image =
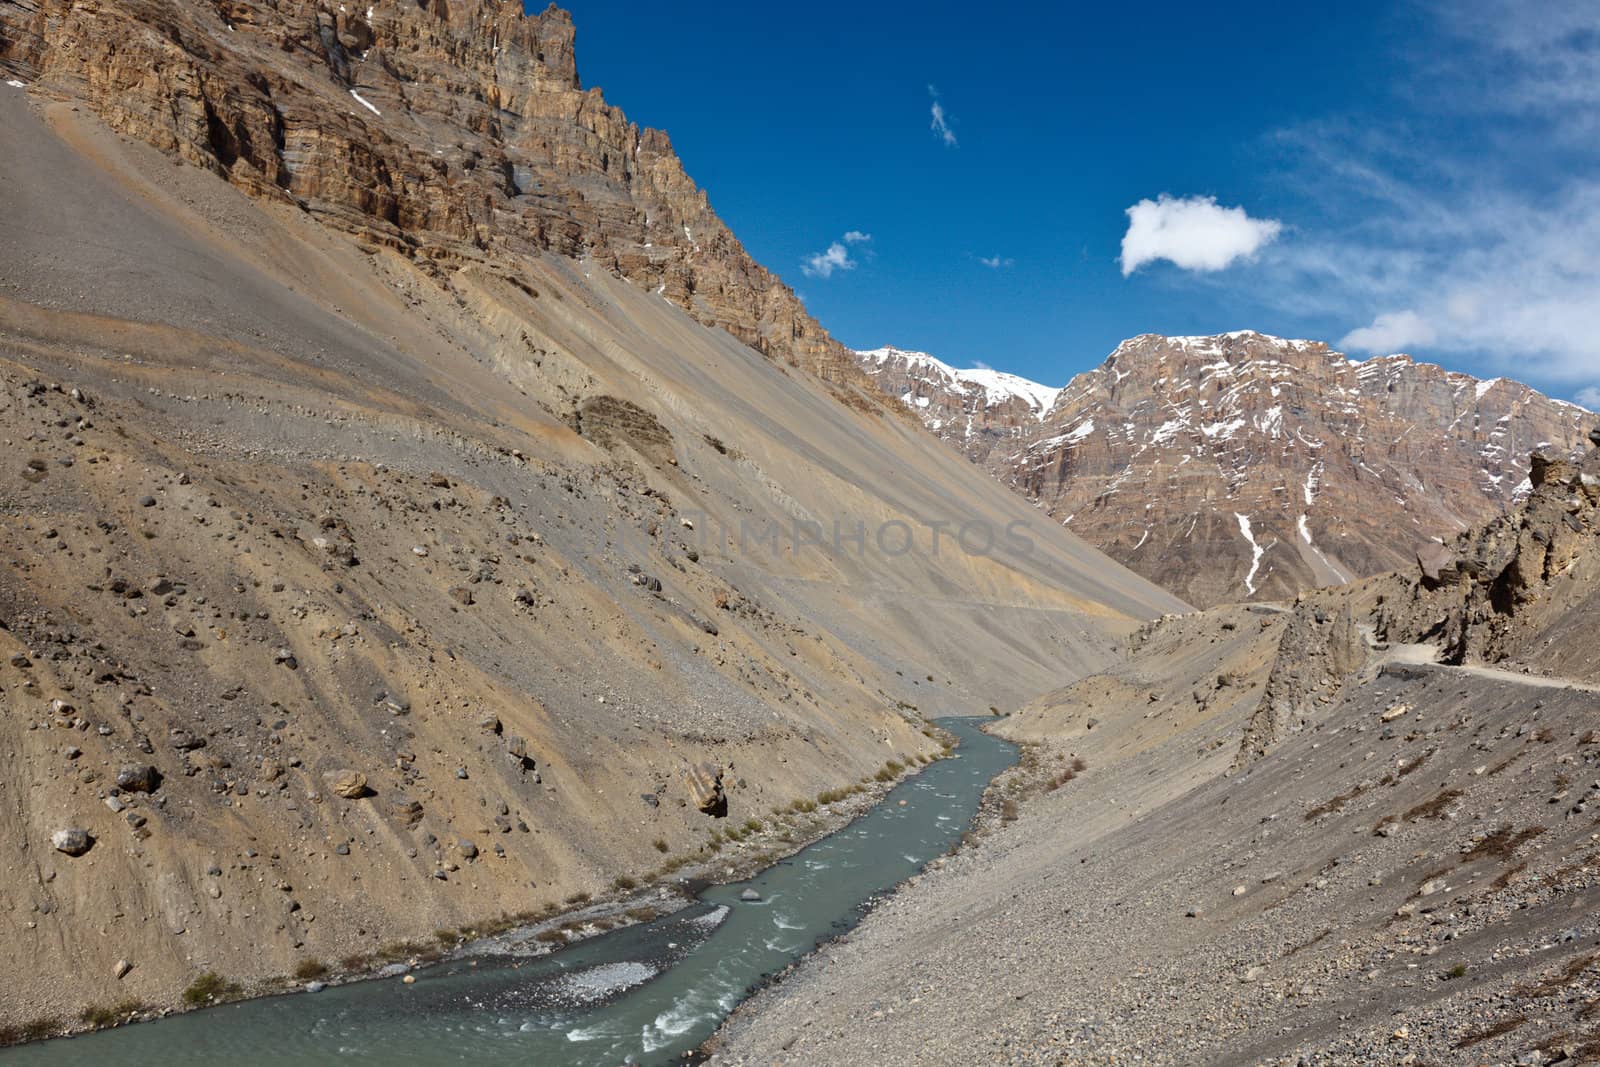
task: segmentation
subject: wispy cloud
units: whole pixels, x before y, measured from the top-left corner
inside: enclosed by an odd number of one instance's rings
[[[996,255],[989,257],[979,257],[979,262],[984,266],[991,269],[998,269],[1009,268],[1015,264],[1015,259],[1011,257],[1004,257]]]
[[[1147,264],[1164,259],[1185,270],[1205,272],[1220,271],[1236,261],[1251,256],[1278,236],[1283,226],[1278,220],[1251,218],[1242,207],[1221,207],[1215,197],[1173,197],[1164,193],[1155,200],[1143,199],[1125,211],[1130,223],[1122,241],[1120,263],[1125,277]]]
[[[1579,390],[1574,396],[1575,402],[1593,411],[1600,411],[1600,386],[1591,386]]]
[[[1307,218],[1296,220],[1296,239],[1266,257],[1255,285],[1279,305],[1349,323],[1340,345],[1370,355],[1400,350],[1459,354],[1553,387],[1592,386],[1600,356],[1600,75],[1600,30],[1591,0],[1546,0],[1535,18],[1515,0],[1417,0],[1428,23],[1406,83],[1390,87],[1416,110],[1408,121],[1326,120],[1285,131],[1279,142],[1292,153],[1291,186],[1307,200]]]
[[[871,235],[860,230],[850,230],[845,233],[840,240],[832,242],[824,251],[812,254],[803,259],[801,269],[805,276],[826,279],[837,271],[850,271],[858,267],[858,262],[852,257],[849,246],[869,244],[872,240]]]
[[[957,138],[951,127],[949,118],[942,104],[938,90],[930,84],[927,88],[931,98],[931,121],[930,128],[935,135],[948,148],[955,148],[959,146]]]

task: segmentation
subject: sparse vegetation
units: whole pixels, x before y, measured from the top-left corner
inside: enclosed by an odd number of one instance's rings
[[[228,999],[238,995],[241,991],[238,985],[225,979],[215,972],[207,971],[198,976],[183,992],[182,997],[185,1004],[196,1007]]]
[[[653,847],[660,853],[664,854],[670,851],[670,846],[666,840],[658,838],[653,843]]]
[[[1402,817],[1406,821],[1415,821],[1419,819],[1440,819],[1453,801],[1464,795],[1461,790],[1447,787],[1427,800],[1422,802],[1407,810]]]
[[[638,887],[638,881],[629,875],[619,875],[613,881],[612,885],[614,890],[621,891],[630,891]]]
[[[86,1007],[80,1014],[81,1021],[97,1029],[120,1024],[148,1010],[148,1006],[134,999],[127,999],[112,1007],[92,1006]],[[0,1036],[0,1044],[5,1043]]]
[[[0,1047],[45,1039],[59,1033],[62,1028],[60,1021],[53,1017],[40,1017],[12,1026],[0,1027]]]
[[[1459,1039],[1454,1045],[1455,1050],[1464,1050],[1515,1030],[1527,1021],[1526,1016],[1520,1013],[1509,1016],[1494,1023],[1483,1029],[1471,1033]]]
[[[305,981],[322,978],[328,974],[329,969],[322,961],[308,957],[299,961],[293,972],[294,978]]]
[[[1324,815],[1341,811],[1345,805],[1362,794],[1366,788],[1364,784],[1358,783],[1350,789],[1307,811],[1304,817],[1305,821],[1312,821]]]

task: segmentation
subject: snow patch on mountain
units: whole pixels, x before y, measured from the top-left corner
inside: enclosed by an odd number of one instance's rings
[[[901,361],[908,371],[935,380],[950,392],[962,395],[983,394],[990,404],[1010,399],[1022,399],[1034,412],[1036,417],[1042,420],[1054,404],[1062,390],[1015,375],[986,368],[956,368],[927,353],[887,346],[855,352],[859,359],[879,368],[891,361]]]

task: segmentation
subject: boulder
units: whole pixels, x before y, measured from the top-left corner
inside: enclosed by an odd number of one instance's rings
[[[524,772],[535,769],[536,761],[531,757],[526,740],[520,735],[511,734],[504,737],[508,754],[515,765]]]
[[[56,831],[51,838],[52,847],[61,852],[71,856],[80,856],[87,852],[93,844],[93,840],[86,830],[78,828],[67,828]]]
[[[1437,586],[1453,577],[1456,572],[1456,557],[1448,547],[1437,541],[1430,541],[1417,548],[1416,557],[1423,579],[1432,586]]]
[[[115,782],[118,788],[126,792],[151,793],[160,787],[162,776],[158,769],[151,765],[130,764],[124,766],[118,771]]]
[[[369,794],[366,775],[351,769],[345,769],[336,772],[332,772],[325,776],[331,791],[337,796],[347,799],[358,799]]]
[[[683,773],[686,787],[691,801],[698,811],[716,817],[726,817],[728,806],[723,784],[723,771],[722,766],[706,761],[687,767]]]

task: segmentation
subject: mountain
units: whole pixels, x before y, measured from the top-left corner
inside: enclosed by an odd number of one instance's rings
[[[49,1032],[107,1005],[179,1006],[185,989],[283,990],[293,971],[427,957],[438,931],[486,930],[689,875],[720,877],[792,849],[846,816],[851,802],[816,804],[939,753],[932,715],[1011,707],[1065,679],[1102,669],[1142,621],[1186,606],[1063,530],[903,416],[719,222],[659,133],[639,130],[577,81],[572,23],[565,13],[462,0],[352,6],[260,0],[101,0],[91,5],[0,1],[0,437],[11,443],[0,472],[0,882],[10,948],[0,1038]],[[931,549],[939,517],[1028,532],[969,550]]]
[[[953,443],[970,458],[981,463],[988,459],[995,448],[1018,439],[1026,439],[1043,422],[1061,391],[1017,376],[988,369],[956,369],[925,353],[887,347],[855,353],[864,368],[877,382],[879,387],[919,415],[927,427],[939,437]]]
[[[1529,451],[1543,447],[1571,456],[1582,453],[1591,414],[1507,379],[1478,380],[1400,355],[1356,362],[1318,342],[1282,339],[1247,331],[1208,337],[1141,336],[1122,343],[1099,368],[1079,375],[1059,391],[1025,385],[985,386],[924,357],[884,358],[880,350],[857,355],[885,392],[902,399],[939,435],[1116,559],[1195,604],[1289,597],[1302,590],[1406,566],[1420,546],[1485,521],[1527,492],[1520,464]],[[1016,398],[1054,396],[1036,418]]]

